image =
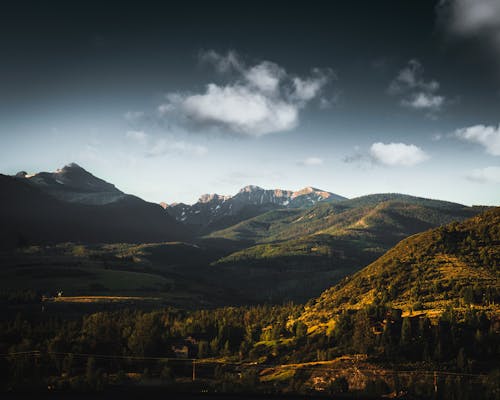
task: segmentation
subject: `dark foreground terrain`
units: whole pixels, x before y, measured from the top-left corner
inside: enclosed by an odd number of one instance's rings
[[[0,387],[6,395],[104,397],[227,398],[381,398],[492,400],[500,399],[500,208],[466,207],[462,205],[395,194],[381,194],[294,209],[272,209],[228,227],[196,235],[186,225],[183,240],[130,243],[120,230],[107,232],[123,242],[43,241],[16,231],[0,256]],[[164,214],[162,208],[127,198],[133,205]],[[85,205],[91,214],[100,210],[101,205]],[[123,194],[104,187],[121,202]],[[99,229],[100,219],[96,218],[92,228]],[[52,208],[54,199],[43,197]],[[168,218],[173,227],[182,223]],[[50,225],[43,223],[39,227],[50,230]]]
[[[300,400],[333,398],[331,396],[321,395],[279,395],[265,394],[261,395],[241,393],[235,394],[213,393],[201,393],[167,392],[163,389],[159,388],[145,388],[131,389],[129,388],[125,390],[121,389],[109,390],[99,393],[38,393],[31,393],[27,392],[22,394],[7,394],[2,398],[11,399],[18,399],[21,395],[30,396],[36,396],[36,398],[66,399],[67,398],[80,400],[93,399],[107,399],[111,398],[130,399],[136,399],[140,397],[145,397],[149,399],[168,399],[191,400],[234,400],[238,399],[247,400]],[[334,399],[345,399],[376,400],[381,399],[384,397],[364,396],[336,395]]]

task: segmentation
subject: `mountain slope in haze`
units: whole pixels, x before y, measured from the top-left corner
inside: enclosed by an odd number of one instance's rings
[[[402,195],[377,195],[354,201],[348,200],[333,204],[322,204],[300,212],[283,210],[271,212],[241,223],[223,232],[237,233],[233,236],[225,235],[228,239],[250,239],[254,233],[263,242],[231,254],[213,263],[213,267],[231,275],[233,284],[251,289],[252,285],[260,287],[259,294],[269,299],[274,296],[281,300],[306,301],[337,282],[342,278],[355,272],[372,262],[401,240],[416,233],[453,221],[461,221],[478,213],[484,209]],[[244,228],[251,232],[245,236]]]
[[[79,241],[91,243],[102,242],[145,242],[175,240],[181,240],[190,237],[188,230],[165,213],[159,205],[146,202],[134,196],[127,195],[113,202],[101,205],[93,205],[62,201],[24,179],[0,175],[0,210],[1,240],[2,246],[13,246],[30,243]]]
[[[54,172],[41,172],[33,174],[28,174],[24,171],[17,173],[14,178],[22,180],[34,186],[60,200],[68,202],[84,204],[100,205],[112,203],[123,199],[129,196],[117,189],[114,185],[96,177],[75,163],[71,163]]]
[[[348,308],[356,309],[377,301],[383,304],[390,302],[393,307],[405,309],[412,308],[416,310],[443,310],[449,305],[465,307],[471,304],[480,307],[499,311],[498,304],[500,300],[500,208],[494,208],[460,223],[456,222],[412,236],[402,241],[374,262],[354,275],[346,278],[340,283],[324,292],[311,306],[306,308],[303,318],[310,326],[323,324],[339,312]]]
[[[243,222],[228,229],[213,233],[209,236],[237,240],[256,240],[260,244],[240,251],[222,261],[229,261],[230,257],[246,259],[293,255],[292,249],[304,249],[317,246],[318,237],[323,237],[322,242],[329,239],[357,243],[357,249],[379,249],[379,253],[386,251],[400,240],[413,234],[444,224],[465,219],[484,211],[482,207],[468,207],[458,204],[403,195],[392,195],[365,196],[359,199],[348,200],[333,204],[320,205],[301,211],[274,211]]]
[[[471,208],[460,204],[437,200],[428,199],[401,194],[388,193],[382,194],[369,195],[328,204],[318,204],[305,210],[281,210],[267,213],[244,221],[228,228],[210,233],[209,237],[252,241],[259,243],[274,242],[298,238],[308,235],[325,231],[332,232],[351,227],[360,229],[367,228],[367,224],[376,225],[376,214],[381,210],[376,207],[388,208],[385,205],[400,203],[408,206],[407,214],[409,218],[414,218],[417,225],[420,219],[422,227],[413,232],[424,230],[437,225],[468,217],[480,212],[483,208]],[[385,218],[389,218],[388,214]]]
[[[296,192],[281,189],[269,190],[263,189],[257,186],[250,185],[243,188],[234,196],[223,196],[215,194],[208,194],[201,196],[197,203],[190,205],[179,203],[165,206],[167,212],[177,220],[197,229],[202,233],[206,233],[225,228],[245,220],[275,209],[291,209],[309,207],[318,203],[339,201],[345,199],[341,196],[315,188],[308,187]]]

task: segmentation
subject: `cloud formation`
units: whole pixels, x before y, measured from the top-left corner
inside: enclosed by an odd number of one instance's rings
[[[306,166],[314,166],[321,165],[325,162],[324,161],[322,158],[316,157],[309,157],[305,159],[300,161],[299,164],[299,165]]]
[[[475,125],[470,127],[459,129],[455,131],[455,136],[461,139],[472,143],[476,143],[482,145],[485,149],[487,153],[496,156],[500,156],[500,124],[498,127],[492,126],[479,125]]]
[[[401,69],[395,79],[389,84],[388,91],[389,94],[401,97],[400,105],[417,110],[423,110],[433,115],[441,110],[445,103],[445,97],[437,93],[441,85],[435,80],[426,81],[423,77],[424,70],[422,64],[417,59],[411,59],[403,69]]]
[[[238,71],[242,71],[244,67],[240,61],[239,57],[236,52],[232,51],[228,51],[225,56],[223,56],[213,50],[209,50],[205,51],[201,51],[198,55],[200,62],[204,63],[208,63],[213,65],[217,72],[222,73],[226,73],[234,70]]]
[[[491,166],[485,168],[473,170],[467,177],[469,180],[480,183],[495,183],[500,184],[500,167],[496,166]]]
[[[209,63],[228,80],[225,84],[208,83],[203,93],[169,93],[166,97],[167,101],[158,107],[159,114],[168,119],[177,119],[178,122],[202,128],[214,128],[226,132],[255,137],[277,132],[291,130],[299,124],[299,112],[312,100],[319,97],[334,75],[330,70],[313,69],[309,77],[301,77],[288,74],[285,69],[270,61],[264,61],[248,67],[235,52],[228,52],[225,56],[212,51],[200,53],[200,60]]]
[[[126,137],[130,139],[132,139],[138,142],[145,143],[148,139],[148,135],[143,131],[129,131],[126,133]]]
[[[127,111],[127,112],[123,114],[124,119],[130,122],[133,122],[143,117],[146,114],[142,111]]]
[[[189,154],[199,156],[205,155],[209,150],[205,147],[200,145],[196,145],[182,140],[171,140],[164,138],[155,138],[143,131],[128,131],[125,135],[127,139],[132,140],[142,147],[140,147],[146,157],[156,157],[174,153]]]
[[[412,166],[420,163],[428,159],[429,157],[422,149],[417,146],[412,144],[396,143],[390,143],[386,144],[379,142],[373,143],[370,149],[370,155],[373,161],[377,163],[389,166]]]
[[[151,147],[146,151],[146,156],[151,157],[156,157],[165,155],[171,153],[177,153],[190,154],[194,155],[199,156],[205,155],[208,151],[206,147],[200,145],[196,145],[183,141],[179,141],[175,140],[173,141],[162,138],[155,141]]]
[[[348,164],[353,164],[363,169],[372,168],[377,165],[392,166],[402,166],[407,167],[415,165],[427,160],[431,157],[419,147],[413,144],[397,143],[388,143],[376,142],[371,145],[370,148],[365,151],[356,146],[353,153],[344,157],[342,161]]]
[[[248,135],[259,136],[274,132],[290,130],[298,124],[298,108],[293,104],[288,103],[281,99],[267,96],[265,92],[243,85],[236,85],[220,86],[213,84],[209,84],[205,93],[183,97],[178,104],[171,103],[170,107],[174,110],[182,112],[187,118],[192,119],[201,124],[215,125],[231,131]]]
[[[495,53],[496,57],[500,59],[500,2],[497,0],[442,0],[437,7],[437,12],[441,22],[449,33],[455,37],[479,39],[483,43],[487,44]]]

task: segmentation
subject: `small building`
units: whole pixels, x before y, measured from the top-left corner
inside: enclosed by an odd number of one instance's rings
[[[172,350],[176,358],[189,358],[189,349],[187,345],[177,346],[173,345],[175,346],[172,346]]]

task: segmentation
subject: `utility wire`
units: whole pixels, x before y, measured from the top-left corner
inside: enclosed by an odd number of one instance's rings
[[[254,367],[264,369],[264,368],[275,369],[289,369],[311,371],[340,372],[348,370],[354,366],[347,366],[343,368],[331,368],[323,367],[319,364],[310,363],[305,365],[291,364],[279,364],[249,363],[233,362],[218,360],[188,358],[166,357],[153,356],[149,357],[141,356],[112,355],[88,353],[54,352],[44,352],[37,350],[32,351],[14,352],[0,354],[0,358],[14,358],[26,356],[31,357],[40,357],[44,355],[57,356],[63,357],[68,356],[79,358],[88,358],[92,357],[97,359],[114,360],[112,359],[144,361],[164,361],[189,362],[198,365],[207,365],[214,364],[238,367],[249,368]],[[394,375],[426,375],[455,376],[475,378],[484,378],[488,375],[482,374],[461,373],[448,371],[403,370],[388,370],[375,372],[371,369],[361,369],[356,367],[356,370],[362,373],[368,373],[381,376]]]

